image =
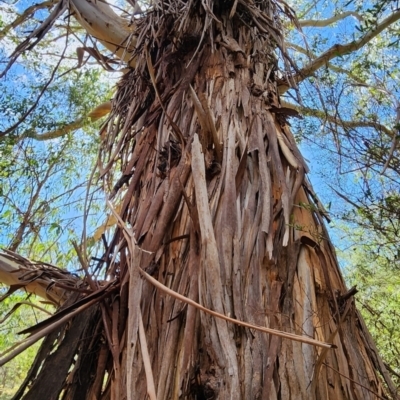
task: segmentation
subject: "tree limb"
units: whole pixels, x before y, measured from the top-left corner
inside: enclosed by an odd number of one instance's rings
[[[63,278],[64,284],[68,278],[72,279],[74,285],[78,279],[67,272],[55,268],[57,267],[35,264],[25,258],[14,253],[8,251],[6,252],[0,252],[0,282],[8,286],[24,288],[28,292],[37,295],[43,299],[57,305],[62,304],[66,299],[69,292],[64,289],[59,288],[55,286],[55,278]]]
[[[348,16],[352,16],[356,18],[360,21],[362,21],[363,17],[358,13],[354,11],[350,11],[339,14],[327,19],[317,20],[299,20],[298,23],[301,27],[325,27],[331,25],[348,17]]]
[[[50,0],[42,3],[36,4],[29,7],[12,22],[11,23],[6,25],[0,32],[0,40],[2,40],[8,33],[11,29],[14,29],[25,22],[27,20],[32,17],[32,14],[39,10],[53,6],[56,2],[54,0]]]
[[[122,60],[127,62],[134,68],[135,62],[133,58],[133,54],[135,50],[136,41],[135,30],[135,25],[117,15],[107,3],[99,1],[93,2],[86,0],[70,0],[70,8],[75,18],[84,29],[94,38],[101,42],[106,48],[114,53]]]
[[[289,102],[282,100],[281,103],[282,107],[285,107],[293,109],[297,111],[302,115],[307,114],[317,118],[326,120],[344,128],[350,129],[359,128],[374,128],[383,132],[392,138],[395,133],[384,125],[377,122],[371,121],[349,121],[343,120],[335,116],[330,115],[323,111],[302,106],[299,106]]]
[[[391,25],[400,19],[400,11],[398,11],[393,13],[379,24],[359,39],[343,45],[339,44],[335,44],[321,55],[300,70],[293,78],[297,84],[299,83],[312,75],[316,71],[323,66],[328,64],[333,59],[357,51]],[[289,89],[288,83],[286,81],[281,83],[280,93],[283,93]]]
[[[18,141],[21,141],[27,137],[32,138],[39,141],[44,141],[52,139],[61,137],[69,133],[77,130],[81,128],[88,122],[92,123],[98,120],[109,113],[111,109],[111,102],[106,102],[101,104],[90,112],[87,116],[76,120],[60,128],[47,132],[41,134],[35,133],[26,133],[21,135]]]
[[[341,73],[346,75],[356,82],[365,85],[365,81],[348,70],[328,62],[327,65],[328,68],[335,72]],[[317,58],[316,57],[310,50],[305,49],[302,47],[296,44],[289,42],[288,41],[287,46],[294,49],[300,53],[304,54],[313,59]]]

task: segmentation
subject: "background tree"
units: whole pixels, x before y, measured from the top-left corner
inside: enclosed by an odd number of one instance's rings
[[[67,341],[75,339],[69,358],[78,360],[67,382],[61,373],[57,385],[39,385],[54,361],[46,360],[40,374],[33,368],[27,379],[35,382],[26,398],[63,392],[65,398],[89,393],[116,398],[131,396],[134,386],[139,399],[157,392],[159,398],[178,397],[231,398],[240,392],[242,397],[345,398],[373,397],[384,395],[375,368],[383,375],[393,397],[395,390],[351,301],[352,292],[347,294],[321,219],[321,207],[304,176],[306,167],[286,123],[289,107],[280,107],[278,92],[284,93],[290,85],[301,82],[334,58],[360,48],[397,20],[396,12],[364,33],[349,46],[335,46],[293,73],[294,66],[282,40],[276,5],[238,2],[230,4],[154,4],[151,12],[131,22],[121,19],[104,3],[71,2],[69,8],[88,33],[129,63],[130,68],[123,77],[113,101],[112,113],[102,135],[100,174],[119,209],[119,225],[111,242],[105,242],[105,254],[94,267],[94,276],[105,264],[109,283],[97,290],[96,282],[87,276],[93,294],[47,322],[44,329],[59,329],[59,322],[111,291],[115,295],[100,305],[103,324],[82,324],[82,316],[76,317],[55,354],[60,358]],[[166,290],[141,270],[147,270],[160,282],[209,308],[255,324],[278,328],[304,337],[290,337],[305,342],[304,334],[340,345],[336,352],[322,351],[271,335],[268,341],[265,336],[197,314],[195,309],[165,295],[140,280],[139,273],[160,290]],[[57,4],[50,18],[11,54],[12,62],[64,12],[65,3]],[[89,270],[87,244],[84,240],[80,249],[76,247],[83,269]],[[273,53],[276,46],[281,50],[284,79],[277,80],[279,66]],[[75,338],[88,337],[86,329],[93,329],[97,340],[84,344]],[[80,366],[89,354],[93,355],[84,380]],[[35,338],[49,331],[38,328],[31,332]],[[90,308],[92,315],[83,319],[90,322],[95,320],[96,308]],[[106,371],[110,377],[103,392],[101,384]],[[49,351],[52,343],[50,336],[43,348]],[[108,346],[101,345],[102,329]],[[94,382],[88,379],[96,371]],[[44,352],[37,359],[45,360]]]
[[[49,306],[44,307],[32,296],[28,300],[24,293],[19,292],[8,298],[3,300],[0,304],[1,320],[1,334],[0,345],[2,349],[9,347],[19,340],[18,335],[12,333],[33,325],[52,314]],[[40,342],[37,342],[24,352],[5,365],[0,368],[0,400],[7,400],[11,398],[24,380],[33,360],[39,349]]]
[[[399,285],[398,270],[391,260],[391,254],[386,255],[382,248],[378,253],[376,247],[369,243],[375,240],[366,240],[364,231],[360,229],[359,236],[359,242],[364,241],[364,246],[358,245],[348,249],[344,258],[346,262],[345,276],[352,285],[356,284],[359,291],[357,298],[357,302],[371,333],[379,348],[383,359],[391,373],[397,385],[399,381],[399,375],[397,371],[399,370],[398,355],[400,350],[397,329],[397,325],[399,318],[398,312],[399,298]],[[353,228],[353,235],[357,233]]]

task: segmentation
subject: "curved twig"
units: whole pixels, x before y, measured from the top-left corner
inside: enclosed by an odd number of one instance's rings
[[[229,322],[252,329],[291,340],[329,349],[337,348],[334,344],[324,342],[307,337],[270,328],[263,327],[235,319],[211,310],[165,286],[144,271],[143,269],[139,268],[139,271],[146,280],[157,288],[173,297],[215,317],[220,318]]]

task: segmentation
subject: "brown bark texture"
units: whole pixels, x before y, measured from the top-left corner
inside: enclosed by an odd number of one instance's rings
[[[58,396],[70,399],[196,399],[367,400],[396,397],[395,390],[346,287],[323,221],[324,213],[306,177],[307,167],[291,134],[285,108],[281,108],[275,76],[280,68],[290,83],[290,60],[285,52],[279,20],[284,3],[244,1],[187,1],[156,1],[151,12],[137,19],[135,65],[122,78],[112,105],[112,112],[101,133],[102,141],[99,159],[99,171],[119,216],[119,223],[112,241],[107,244],[101,267],[106,268],[108,280],[118,280],[118,285],[97,313],[105,328],[93,327],[92,342],[77,346],[76,365]],[[156,287],[142,271],[170,289],[212,310],[238,320],[334,344],[336,348],[326,348],[296,341],[237,325],[203,312]],[[90,353],[90,368],[79,360]],[[85,381],[85,395],[75,387]]]

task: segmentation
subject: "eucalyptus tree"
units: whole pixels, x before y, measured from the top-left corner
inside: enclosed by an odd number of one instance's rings
[[[154,1],[146,11],[140,11],[131,1],[121,4],[72,0],[48,4],[49,15],[18,45],[4,71],[58,28],[57,23],[73,18],[99,47],[83,45],[84,50],[108,66],[115,61],[98,49],[109,49],[125,66],[111,103],[110,113],[100,132],[98,170],[116,226],[109,241],[103,233],[104,254],[89,254],[86,238],[75,246],[80,266],[85,272],[83,279],[47,264],[38,265],[11,252],[0,255],[1,277],[9,286],[24,285],[62,308],[48,320],[23,332],[31,335],[3,356],[4,363],[40,338],[46,338],[16,398],[161,399],[173,398],[368,399],[396,397],[396,389],[353,302],[354,290],[346,290],[323,220],[327,216],[306,177],[308,168],[296,145],[286,117],[293,114],[291,105],[282,105],[281,96],[339,56],[358,50],[399,19],[400,12],[391,13],[347,45],[334,46],[297,68],[284,40],[282,19],[297,27],[301,24],[287,4],[269,1]],[[3,137],[13,131],[13,126],[3,131]],[[82,29],[74,34],[83,42]]]

